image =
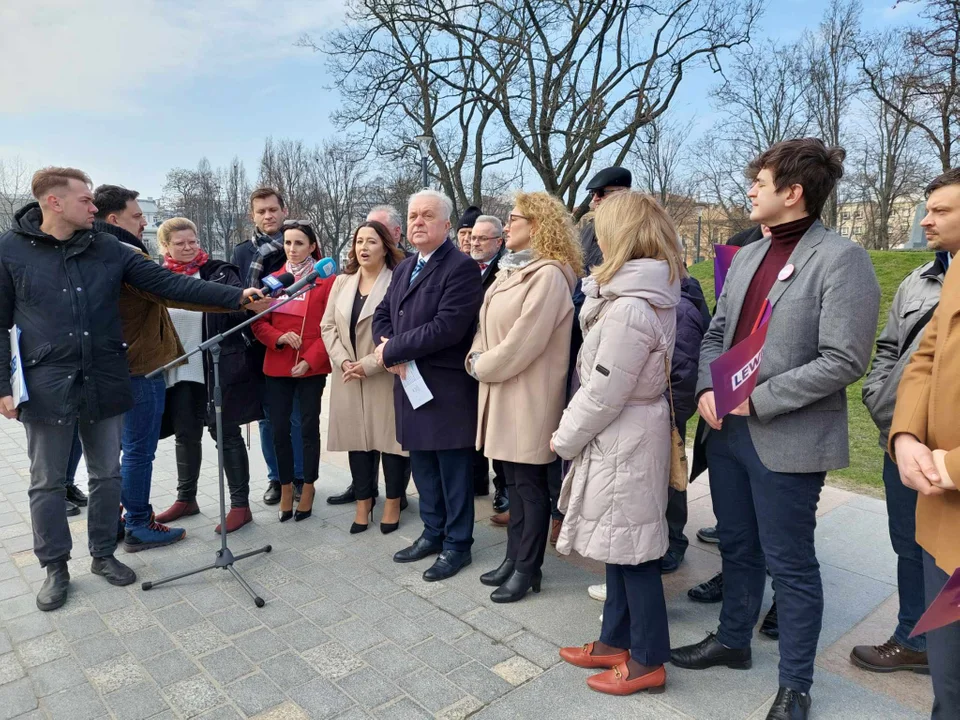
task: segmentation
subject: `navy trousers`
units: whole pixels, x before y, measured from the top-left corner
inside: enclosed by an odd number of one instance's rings
[[[606,564],[607,597],[604,606],[600,641],[612,647],[630,650],[632,659],[645,666],[660,666],[670,659],[670,644],[668,622],[659,559],[633,566]]]
[[[898,557],[898,588],[899,606],[898,623],[894,636],[899,643],[906,647],[919,652],[926,650],[926,639],[924,634],[912,639],[909,636],[925,609],[923,552],[916,540],[916,518],[917,492],[902,484],[898,467],[885,453],[883,471],[889,531],[892,546]]]
[[[769,470],[760,461],[750,435],[746,417],[726,416],[722,430],[709,433],[706,446],[714,511],[717,518],[724,578],[724,588],[718,640],[728,647],[742,649],[750,646],[753,630],[759,618],[768,567],[776,588],[780,633],[779,685],[805,693],[811,688],[823,610],[823,592],[819,566],[815,550],[816,509],[826,473],[780,473]]]
[[[960,621],[927,633],[927,650],[935,697],[930,720],[960,720]],[[935,559],[924,550],[923,555],[926,601],[928,605],[934,600],[949,579],[948,574],[936,565]]]
[[[442,543],[445,550],[468,551],[473,542],[472,534],[475,517],[473,485],[473,472],[474,452],[472,448],[459,449],[431,451],[410,451],[410,461],[413,478],[419,493],[420,516],[424,524],[423,537],[433,543]]]

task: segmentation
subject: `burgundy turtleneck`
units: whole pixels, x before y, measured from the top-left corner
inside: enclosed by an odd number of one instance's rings
[[[751,333],[762,308],[782,269],[787,263],[793,251],[803,236],[816,220],[815,216],[807,216],[798,220],[771,227],[771,245],[752,279],[743,304],[733,342],[735,344],[746,338]]]

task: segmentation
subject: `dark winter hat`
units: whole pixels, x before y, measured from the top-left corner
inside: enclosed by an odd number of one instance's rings
[[[621,187],[630,188],[632,184],[632,176],[630,171],[624,168],[615,166],[603,169],[594,176],[586,186],[587,191],[590,192],[606,187]]]
[[[482,212],[480,208],[475,206],[469,206],[463,213],[460,218],[457,228],[458,231],[462,229],[472,229]]]

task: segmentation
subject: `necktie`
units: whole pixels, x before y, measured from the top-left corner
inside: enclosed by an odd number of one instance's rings
[[[410,277],[410,285],[412,285],[414,281],[425,265],[427,261],[421,257],[417,262],[415,267]]]
[[[488,266],[488,263],[480,263],[479,266],[481,273],[485,271]]]

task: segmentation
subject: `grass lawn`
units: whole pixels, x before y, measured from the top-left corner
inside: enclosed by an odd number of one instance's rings
[[[831,479],[847,484],[877,488],[882,487],[882,472],[883,452],[878,443],[878,432],[861,400],[861,380],[848,387],[849,419],[851,464],[848,468],[831,473]],[[908,251],[874,251],[870,253],[882,293],[878,334],[886,321],[888,311],[900,282],[916,267],[933,259],[933,253]],[[714,305],[713,260],[694,265],[690,269],[691,274],[699,280],[710,305]]]

